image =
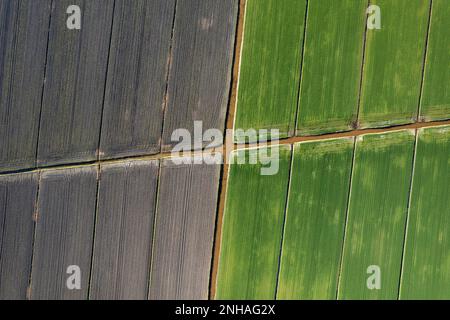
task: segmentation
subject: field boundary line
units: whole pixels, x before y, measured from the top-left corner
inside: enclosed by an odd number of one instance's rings
[[[333,133],[329,133],[320,135],[299,136],[276,140],[279,145],[291,144],[295,144],[299,142],[312,141],[319,141],[324,140],[351,137],[356,137],[361,135],[379,133],[385,133],[393,131],[405,130],[410,129],[419,129],[423,128],[440,126],[445,125],[450,125],[450,120],[437,120],[439,121],[421,122],[416,122],[408,124],[402,125],[396,125],[387,127],[379,128],[373,128],[357,129],[349,131]],[[252,143],[248,144],[235,144],[233,149],[251,148],[258,147],[258,143]]]
[[[32,277],[33,265],[35,258],[35,246],[37,234],[37,226],[39,218],[39,201],[42,176],[42,172],[37,172],[37,183],[36,196],[34,208],[33,217],[31,217],[34,221],[32,241],[31,257],[30,262],[30,271],[27,291],[26,294],[26,298],[27,300],[31,300],[32,288]]]
[[[294,133],[294,137],[297,130],[298,121],[298,117],[300,110],[300,100],[302,88],[303,76],[303,71],[306,44],[308,15],[309,4],[309,0],[306,0],[306,4],[304,22],[304,26],[302,43],[301,47],[302,53],[300,67],[299,73],[300,72],[299,82],[297,96],[296,108],[295,112],[294,125],[293,131]]]
[[[213,155],[218,153],[224,156],[235,150],[263,147],[257,143],[251,143],[249,144],[234,144],[230,150],[223,150],[226,144],[218,147],[208,148],[197,150],[182,152],[175,157],[171,152],[165,152],[149,155],[139,155],[89,161],[52,165],[45,165],[8,171],[0,172],[0,176],[11,175],[31,172],[57,170],[91,166],[123,163],[131,161],[142,161],[159,160],[177,157],[194,157],[204,155]],[[277,142],[278,145],[292,145],[301,142],[320,141],[324,140],[354,137],[369,134],[380,134],[394,131],[409,130],[416,130],[424,128],[430,128],[450,125],[450,119],[448,120],[442,120],[427,122],[419,122],[403,125],[392,126],[383,128],[374,128],[360,129],[344,132],[325,134],[321,135],[294,137],[272,141],[272,143]]]
[[[353,127],[354,129],[358,128],[359,124],[359,119],[361,103],[362,94],[363,88],[364,72],[366,53],[367,31],[367,22],[368,18],[367,9],[370,5],[372,1],[368,0],[366,10],[364,14],[365,19],[364,20],[365,23],[363,36],[362,51],[362,57],[360,69],[360,79],[358,95],[358,99],[356,111],[356,116],[354,124],[353,122]]]
[[[274,299],[277,300],[278,291],[279,283],[279,278],[281,269],[282,255],[283,250],[284,238],[286,226],[286,222],[289,206],[289,198],[291,189],[292,177],[292,176],[294,165],[295,148],[292,144],[291,149],[291,155],[289,170],[289,177],[288,181],[286,199],[283,218],[281,238],[280,241],[280,246],[278,262],[278,267],[276,280],[275,289]]]
[[[421,118],[422,103],[423,93],[423,89],[425,81],[425,72],[428,60],[428,48],[431,29],[431,25],[433,8],[433,0],[430,0],[430,4],[428,22],[427,31],[425,41],[424,55],[423,59],[422,70],[422,74],[420,86],[419,98],[417,112],[417,119]]]
[[[35,153],[35,157],[34,161],[36,168],[38,165],[38,158],[39,146],[41,126],[44,98],[45,87],[47,75],[47,67],[49,50],[50,36],[52,17],[53,8],[55,0],[50,0],[50,9],[48,21],[47,39],[45,57],[45,61],[43,71],[42,88],[40,102],[40,109],[38,118],[37,129],[36,148]]]
[[[100,187],[101,173],[102,175],[101,167],[102,166],[98,165],[96,175],[97,173],[96,182],[96,202],[94,215],[93,232],[92,243],[91,256],[89,274],[87,292],[87,300],[90,300],[91,292],[91,288],[93,269],[94,263],[95,243],[96,227],[97,229],[99,211]]]
[[[169,88],[170,74],[172,69],[173,59],[173,54],[174,48],[173,48],[175,40],[174,38],[175,34],[175,29],[177,9],[179,3],[178,0],[174,0],[174,9],[171,28],[171,33],[168,54],[166,69],[165,80],[165,88],[163,98],[163,108],[161,126],[159,147],[160,153],[162,153],[163,147],[163,140],[164,128],[168,106],[168,96]]]
[[[405,251],[406,247],[408,230],[410,217],[410,213],[412,198],[415,171],[416,165],[417,153],[418,139],[420,132],[416,130],[415,136],[414,147],[412,161],[412,170],[410,180],[407,209],[404,229],[404,233],[402,249],[402,253],[400,269],[399,282],[398,287],[397,298],[399,301],[401,294],[401,290],[403,277],[404,265],[405,255]]]
[[[152,279],[154,260],[155,247],[156,231],[157,233],[156,225],[158,217],[159,210],[158,209],[160,200],[159,199],[160,190],[161,186],[161,180],[162,166],[160,161],[158,164],[158,173],[156,181],[156,193],[155,198],[154,215],[152,223],[152,230],[151,249],[150,260],[149,264],[148,277],[147,289],[146,296],[147,300],[150,300],[151,292]]]
[[[116,1],[114,0],[113,4],[111,21],[110,32],[110,36],[107,56],[106,65],[106,71],[103,91],[103,95],[101,112],[99,130],[98,143],[96,153],[96,159],[100,161],[100,151],[101,143],[102,131],[103,123],[105,108],[106,93],[108,81],[109,66],[111,53],[111,48],[113,33],[114,25],[114,21],[116,5]]]
[[[247,0],[239,0],[237,17],[236,22],[237,26],[234,47],[233,61],[230,91],[225,123],[225,130],[233,130],[235,119],[238,100],[238,92],[240,71],[242,56],[244,38],[245,20],[247,4]],[[228,182],[229,166],[224,162],[219,180],[218,195],[217,199],[216,216],[211,263],[209,286],[209,299],[214,299],[216,294],[217,278],[222,237],[222,228]],[[225,135],[222,146],[228,146],[227,135]],[[226,159],[226,152],[222,151],[222,159]],[[232,141],[233,143],[233,136],[231,136]]]
[[[345,250],[345,246],[347,234],[348,220],[350,210],[351,194],[354,176],[355,168],[355,161],[357,149],[357,140],[355,137],[354,140],[351,168],[350,175],[349,180],[350,178],[349,184],[347,200],[347,205],[345,217],[344,231],[342,241],[341,251],[339,265],[337,282],[335,296],[335,300],[338,300],[339,296],[339,290],[341,282],[341,276]]]

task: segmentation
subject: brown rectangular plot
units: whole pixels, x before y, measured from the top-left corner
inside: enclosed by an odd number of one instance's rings
[[[41,173],[38,202],[38,211],[32,269],[31,286],[31,299],[86,299],[88,294],[88,284],[90,272],[96,203],[97,179],[97,171],[95,166],[47,171]],[[81,289],[69,290],[67,283],[68,278],[76,273],[67,274],[68,266],[78,266],[81,272]]]
[[[217,194],[220,171],[220,165],[196,164],[178,164],[169,159],[162,161],[157,212],[155,227],[155,236],[149,299],[207,299],[209,282],[217,201]]]
[[[162,140],[162,151],[169,151],[176,143],[171,140],[172,133],[177,129],[183,128],[194,134],[194,121],[202,121],[203,131],[212,128],[223,130],[225,123],[225,114],[228,101],[231,72],[238,6],[238,0],[210,0],[206,1],[198,0],[179,0],[177,4],[174,31],[173,47],[171,57],[171,65],[169,77],[167,99],[167,108],[164,119],[164,130]]]
[[[114,0],[59,0],[53,2],[47,59],[46,76],[40,126],[38,156],[38,164],[44,165],[95,160],[99,142],[100,128],[108,55]],[[70,14],[66,13],[70,5],[78,5],[81,11],[81,30],[69,29],[66,24]]]
[[[31,267],[33,235],[34,226],[33,217],[35,209],[38,180],[38,173],[25,173],[8,176],[0,176],[0,300],[8,299],[25,299],[29,283]]]
[[[0,171],[8,171],[35,166],[38,129],[45,64],[51,0],[14,0],[6,1],[0,1]]]
[[[99,187],[98,208],[96,223],[92,272],[90,294],[90,299],[146,299],[148,292],[155,206],[158,174],[158,161],[131,161],[118,164],[105,165],[101,167]]]
[[[157,153],[160,151],[160,142],[166,84],[167,70],[175,0],[133,0],[132,5],[129,0],[115,0],[114,17],[103,116],[100,149],[100,158],[108,158]]]

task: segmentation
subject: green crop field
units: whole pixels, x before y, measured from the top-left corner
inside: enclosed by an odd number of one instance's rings
[[[261,164],[231,164],[226,199],[217,284],[216,299],[286,299],[409,299],[450,299],[450,261],[448,253],[450,249],[450,156],[450,125],[416,130],[401,130],[343,138],[295,143],[291,161],[289,145],[280,145],[279,173],[271,176],[261,176]],[[233,153],[255,160],[259,149],[242,149]],[[373,280],[374,274],[379,276],[379,283]]]
[[[366,38],[365,61],[364,65],[359,122],[361,127],[376,127],[402,124],[414,122],[417,117],[425,49],[426,36],[430,9],[430,1],[414,0],[373,0],[370,4],[379,5],[382,15],[382,30],[368,30]]]
[[[450,299],[450,167],[450,126],[445,126],[420,130],[418,138],[408,225],[400,295],[400,299]]]
[[[345,222],[354,142],[353,138],[345,138],[316,142],[302,143],[295,145],[287,214],[286,218],[277,299],[335,299]]]
[[[220,259],[218,269],[216,299],[274,299],[276,285],[282,233],[291,159],[291,151],[289,146],[284,146],[279,149],[279,172],[275,175],[261,175],[262,163],[252,164],[247,160],[246,164],[231,164],[229,173],[228,188],[224,217]],[[232,156],[239,157],[244,155],[253,159],[259,155],[262,149],[239,150]]]
[[[434,0],[433,2],[429,38],[425,70],[420,117],[427,121],[447,119],[450,118],[450,90],[447,89],[450,81],[450,43],[449,39],[450,21],[450,5],[448,0]]]
[[[450,91],[448,87],[450,79],[450,7],[447,0],[285,0],[246,0],[234,129],[279,129],[279,135],[261,132],[257,136],[262,140],[292,138],[282,142],[279,172],[273,176],[261,176],[261,163],[231,165],[227,184],[215,299],[413,299],[450,299],[450,137]],[[413,125],[404,127],[334,134],[350,130]],[[248,133],[241,130],[235,132],[235,142],[242,142]],[[257,149],[236,150],[235,155],[253,154]],[[420,123],[447,119],[444,123]],[[334,135],[314,138],[310,137],[330,133]]]
[[[244,35],[240,72],[237,106],[238,110],[235,120],[235,127],[243,129],[279,129],[279,135],[268,137],[261,134],[260,139],[273,138],[281,138],[293,135],[299,88],[302,41],[303,36],[306,5],[306,0],[247,0]],[[242,137],[237,134],[235,139],[241,142]]]
[[[450,247],[450,156],[450,125],[414,130],[402,130],[357,136],[357,138],[343,138],[295,143],[291,160],[290,145],[280,145],[279,173],[269,176],[261,175],[262,164],[232,164],[230,168],[223,225],[223,229],[215,298],[221,299],[287,299],[450,299],[449,257]],[[240,149],[233,154],[237,157],[242,155],[255,159],[258,149]],[[377,272],[380,277],[379,285],[371,280]]]
[[[323,133],[350,130],[357,117],[358,102],[360,83],[366,10],[367,0],[324,1],[320,0],[313,0],[308,3],[307,33],[305,37],[304,60],[303,66],[297,125],[297,133],[300,135],[319,134]]]
[[[412,167],[412,163],[415,137],[410,130],[384,134],[378,134],[362,136],[357,139],[351,190],[347,221],[342,264],[339,287],[338,299],[395,299],[398,294],[398,285],[403,244]],[[383,277],[381,290],[369,290],[366,283],[368,266],[379,266]]]
[[[217,298],[272,298],[275,293],[276,299],[372,299],[449,298],[450,242],[449,194],[450,168],[450,129],[433,123],[432,128],[415,130],[407,128],[364,134],[355,132],[356,138],[342,136],[293,144],[291,168],[287,164],[289,156],[281,159],[280,172],[274,177],[261,177],[259,165],[235,165],[230,168],[217,283]],[[448,120],[450,116],[450,91],[446,89],[450,80],[450,42],[448,36],[450,8],[446,0],[351,0],[267,1],[247,0],[234,125],[234,129],[279,129],[281,134],[259,133],[259,139],[282,139],[295,135],[308,136],[370,128],[388,127],[424,121]],[[243,142],[243,131],[235,132],[235,142]],[[283,202],[287,202],[286,211],[282,211]],[[285,189],[289,185],[287,200]]]
[[[450,93],[443,89],[450,79],[450,42],[447,35],[450,18],[450,10],[445,0],[395,0],[374,0],[369,3],[379,8],[380,28],[368,28],[365,23],[375,12],[367,9],[368,0],[321,1],[315,0],[303,1],[248,0],[246,7],[234,127],[238,129],[279,129],[279,134],[261,132],[249,139],[240,131],[235,132],[235,142],[249,141],[284,138],[296,135],[317,135],[361,128],[385,127],[416,122],[419,118],[425,121],[450,119]]]

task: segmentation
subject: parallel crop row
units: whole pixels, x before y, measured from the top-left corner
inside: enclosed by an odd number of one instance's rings
[[[447,34],[450,9],[446,0],[426,1],[396,0],[344,0],[340,1],[306,0],[267,1],[247,0],[240,66],[235,127],[242,129],[278,129],[279,133],[266,134],[261,132],[258,139],[273,138],[284,138],[296,135],[313,135],[362,128],[382,127],[412,123],[418,121],[442,120],[450,118],[450,96],[444,85],[450,81],[449,43]],[[380,10],[380,29],[366,28],[368,4],[377,6]],[[249,137],[236,134],[235,139],[239,142]]]
[[[375,299],[450,298],[450,261],[448,257],[450,250],[450,165],[448,151],[450,147],[450,125],[417,130],[402,130],[379,134],[369,134],[356,137],[299,143],[294,145],[292,153],[289,146],[281,146],[279,152],[279,173],[273,176],[260,174],[261,164],[230,164],[217,282],[216,298],[224,299]],[[244,153],[252,158],[259,149],[238,150],[236,154]],[[373,273],[380,274],[379,283],[370,281]]]

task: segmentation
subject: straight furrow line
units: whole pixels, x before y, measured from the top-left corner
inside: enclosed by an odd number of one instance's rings
[[[301,52],[302,58],[301,56],[300,71],[300,76],[298,90],[297,99],[294,122],[294,132],[296,132],[298,123],[298,116],[300,108],[299,107],[301,92],[303,77],[303,71],[305,52],[305,46],[307,34],[308,18],[308,16],[309,0],[306,0],[306,5],[304,21],[305,21],[303,33],[303,36],[301,40],[302,45],[301,46]]]
[[[114,0],[112,7],[112,15],[110,29],[111,30],[110,35],[106,64],[107,68],[104,83],[104,88],[102,102],[101,114],[100,119],[98,143],[96,158],[98,160],[100,160],[100,151],[101,143],[100,145],[101,140],[102,130],[101,130],[103,123],[103,117],[105,106],[106,92],[108,76],[108,68],[110,61],[110,56],[112,40],[114,22],[115,10],[115,6],[116,4]]]
[[[40,103],[40,108],[37,125],[37,136],[36,143],[35,158],[35,162],[36,168],[38,165],[38,155],[39,145],[40,135],[41,129],[40,131],[42,112],[43,114],[43,109],[44,95],[47,72],[48,53],[50,40],[50,31],[52,15],[53,7],[53,0],[51,0],[50,5],[50,9],[48,21],[47,35],[47,39],[45,55],[44,69],[44,77],[42,83],[42,87]]]
[[[356,139],[354,139],[353,151],[351,169],[350,175],[350,179],[348,191],[347,206],[346,210],[344,228],[344,232],[342,240],[342,246],[340,256],[339,268],[338,273],[338,278],[336,288],[336,292],[335,296],[337,301],[339,294],[339,288],[341,279],[342,269],[346,239],[348,222],[349,213],[350,207],[351,193],[354,175],[356,149],[357,144],[356,143]]]
[[[367,24],[366,22],[363,38],[363,44],[362,57],[360,73],[360,79],[358,97],[358,101],[356,115],[356,121],[354,124],[354,128],[356,128],[359,126],[358,121],[361,103],[362,92],[363,84],[364,71],[365,61],[366,46],[367,34]],[[367,7],[371,6],[370,5],[370,0],[368,0]],[[367,13],[366,15],[366,20],[367,18]]]
[[[295,150],[292,146],[291,151],[291,156],[289,170],[289,175],[287,189],[286,194],[286,200],[283,219],[282,226],[282,230],[280,244],[277,275],[276,279],[274,299],[276,300],[277,298],[279,285],[279,281],[281,268],[281,263],[283,248],[284,239],[286,227],[286,218],[288,213],[290,192],[292,180],[292,176],[294,164],[294,158]]]
[[[404,237],[402,249],[402,253],[400,273],[398,288],[398,294],[397,299],[401,298],[400,297],[401,284],[403,276],[404,261],[405,257],[405,252],[407,236],[408,226],[409,222],[410,210],[412,198],[413,185],[414,181],[415,166],[417,151],[417,147],[419,132],[416,132],[414,144],[414,150],[412,160],[412,171],[410,181],[409,193],[408,200],[408,204],[407,208],[405,225],[404,232]]]
[[[423,91],[425,76],[425,72],[427,64],[428,47],[430,35],[433,6],[433,0],[430,0],[430,7],[429,11],[428,24],[426,37],[425,42],[424,55],[422,69],[421,81],[420,88],[418,105],[417,114],[417,119],[421,119],[421,107],[422,101]]]

